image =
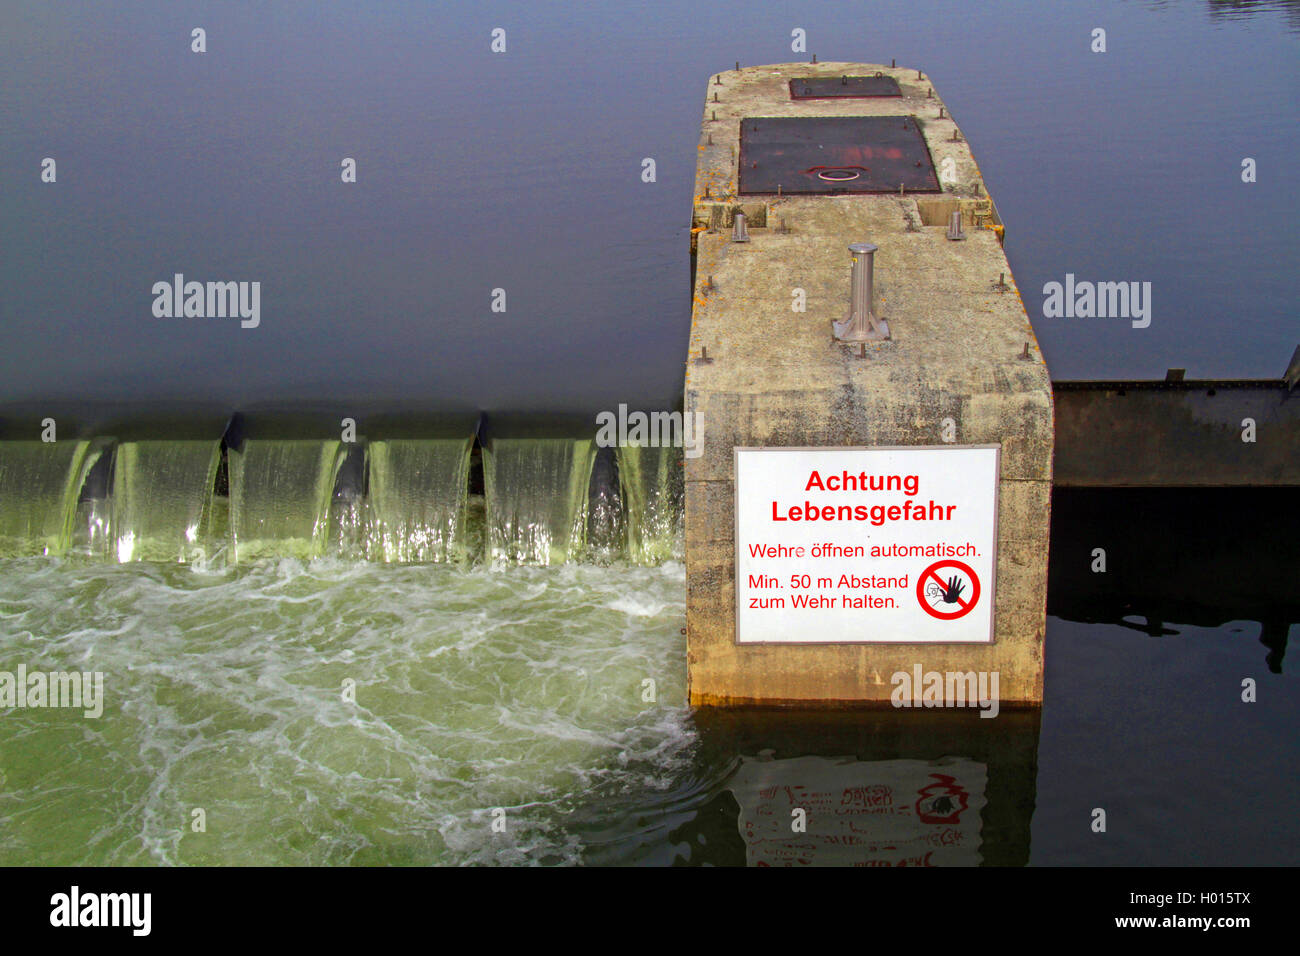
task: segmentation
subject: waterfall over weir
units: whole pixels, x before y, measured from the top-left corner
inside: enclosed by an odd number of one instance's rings
[[[491,563],[541,565],[578,562],[654,564],[680,557],[682,504],[680,450],[653,448],[598,449],[586,438],[490,437],[477,447],[472,433],[461,438],[303,439],[247,435],[227,446],[216,439],[99,438],[53,442],[0,440],[0,556],[62,556],[119,561],[244,563],[265,558],[335,556],[388,563]]]
[[[72,440],[60,442],[24,441],[6,441],[0,456],[0,555],[62,555],[68,550],[72,539],[73,522],[79,494],[87,475],[101,452],[89,442]]]
[[[627,546],[629,559],[639,564],[655,564],[681,556],[679,542],[683,533],[682,518],[683,473],[678,460],[682,452],[678,448],[629,446],[619,449],[620,485],[627,514]]]
[[[111,532],[116,560],[188,561],[205,554],[205,541],[214,536],[211,521],[211,493],[220,457],[219,443],[213,441],[144,441],[119,444],[116,452],[112,493]]]
[[[522,439],[491,440],[484,449],[484,472],[487,507],[488,550],[493,560],[510,563],[553,564],[581,558],[586,546],[588,489],[594,457],[593,441],[552,438]]]
[[[230,526],[235,560],[243,561],[270,556],[316,557],[325,553],[329,507],[335,478],[343,459],[341,441],[283,440],[247,440],[238,453],[229,453]]]
[[[465,543],[463,538],[472,438],[460,440],[410,440],[376,441],[369,444],[369,518],[366,535],[367,553],[372,559],[390,562],[448,562],[464,555]]]

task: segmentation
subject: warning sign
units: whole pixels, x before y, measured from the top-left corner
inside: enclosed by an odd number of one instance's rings
[[[999,469],[998,446],[942,446],[861,448],[735,448],[737,643],[975,643],[991,641]]]
[[[978,602],[980,594],[979,579],[969,565],[955,560],[944,560],[932,564],[917,579],[917,597],[922,607],[931,615],[942,620],[953,620],[963,616],[972,610]]]

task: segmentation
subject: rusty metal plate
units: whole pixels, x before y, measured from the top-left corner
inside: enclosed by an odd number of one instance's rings
[[[819,76],[789,80],[790,95],[794,99],[894,97],[902,96],[902,92],[896,79],[882,74],[871,76]]]
[[[914,116],[747,118],[741,122],[739,186],[740,194],[782,193],[789,194],[874,193],[905,192],[942,192],[927,144]]]

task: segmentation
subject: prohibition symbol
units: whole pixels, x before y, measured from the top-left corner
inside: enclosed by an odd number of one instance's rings
[[[972,568],[963,562],[949,559],[936,562],[928,567],[919,577],[917,583],[917,598],[922,608],[930,615],[941,620],[954,620],[965,616],[978,602],[981,591],[980,582]],[[940,610],[945,607],[953,607],[952,611]]]

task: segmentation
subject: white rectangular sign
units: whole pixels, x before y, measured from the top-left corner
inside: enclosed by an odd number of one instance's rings
[[[986,643],[992,641],[999,463],[997,446],[913,446],[862,448],[735,448],[737,643]]]

